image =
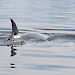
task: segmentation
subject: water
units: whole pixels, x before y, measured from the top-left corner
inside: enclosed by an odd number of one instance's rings
[[[53,38],[55,39],[50,40],[52,41],[38,42],[28,42],[21,46],[21,45],[16,47],[6,46],[5,45],[1,40],[0,45],[2,44],[4,45],[0,46],[0,75],[51,75],[74,75],[75,73],[75,37],[74,39],[75,33],[75,12],[75,1],[73,0],[37,0],[0,0],[0,39],[2,39],[9,36],[11,32],[11,27],[10,18],[14,19],[19,29],[20,33],[22,33],[23,34],[32,32],[39,33],[49,36],[51,36],[50,39]],[[54,38],[54,35],[55,37],[59,37],[58,38]]]

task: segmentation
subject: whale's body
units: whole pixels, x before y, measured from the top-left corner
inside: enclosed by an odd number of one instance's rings
[[[9,20],[11,20],[12,28],[12,32],[9,38],[7,39],[10,40],[15,40],[19,39],[20,41],[20,39],[26,41],[46,41],[47,40],[47,36],[43,35],[44,34],[31,33],[27,33],[23,35],[19,33],[19,31],[15,22],[11,19]]]

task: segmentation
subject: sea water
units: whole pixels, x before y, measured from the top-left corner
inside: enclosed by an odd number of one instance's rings
[[[75,1],[73,0],[0,0],[0,75],[74,75],[75,73]],[[10,18],[12,18],[16,23],[20,33],[22,34],[34,32],[38,34],[42,34],[46,36],[49,36],[48,41],[42,42],[27,42],[22,45],[19,45],[14,47],[10,46],[6,46],[6,41],[2,41],[5,37],[9,37],[11,33],[11,27]]]

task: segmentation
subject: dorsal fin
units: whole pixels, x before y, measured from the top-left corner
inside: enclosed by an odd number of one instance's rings
[[[11,20],[12,28],[12,35],[15,35],[19,33],[18,29],[15,22],[11,19],[9,20]]]

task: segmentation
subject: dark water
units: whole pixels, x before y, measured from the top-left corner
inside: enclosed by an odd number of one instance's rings
[[[0,75],[74,75],[75,73],[75,36],[75,14],[75,1],[73,0],[37,0],[0,0],[0,39],[4,39],[5,37],[9,37],[9,36],[11,33],[11,27],[10,18],[13,18],[15,21],[18,27],[21,34],[30,33],[30,32],[41,33],[41,34],[49,36],[49,41],[42,42],[36,43],[38,42],[27,42],[26,44],[15,47],[7,46],[5,46],[5,42],[0,41],[0,45],[3,45],[1,46],[0,47]]]

